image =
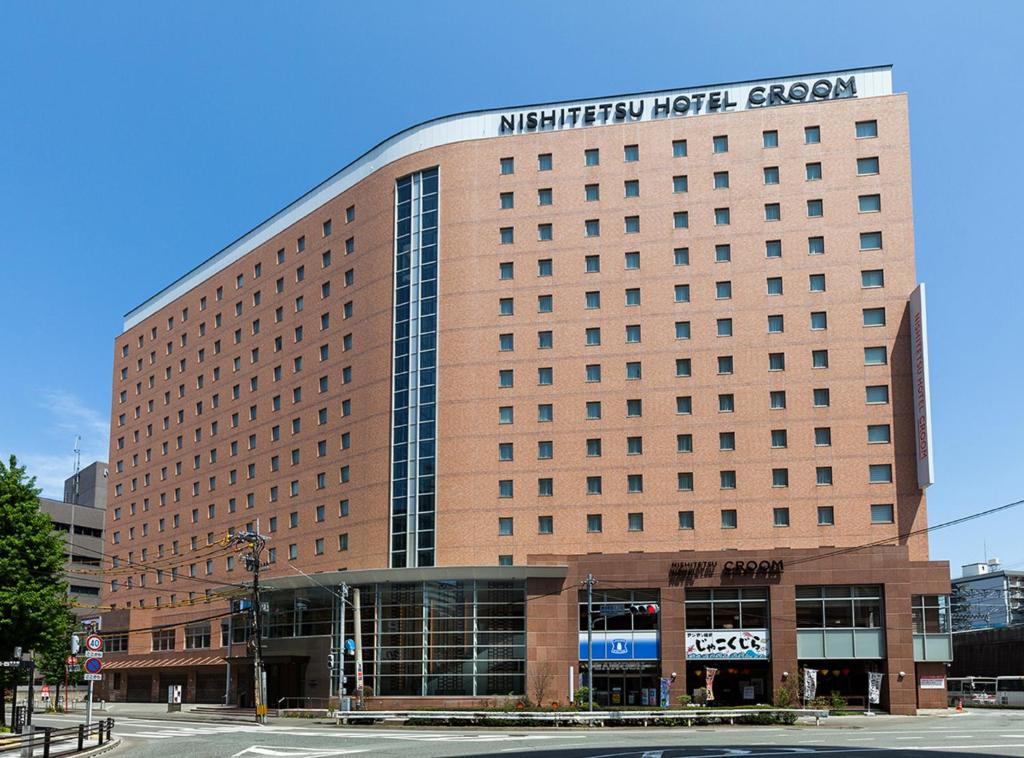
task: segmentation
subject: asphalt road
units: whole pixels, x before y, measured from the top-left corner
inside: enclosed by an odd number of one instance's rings
[[[915,756],[1024,756],[1024,711],[969,711],[964,714],[933,715],[914,718],[872,717],[831,718],[822,726],[732,726],[685,728],[559,729],[450,729],[347,727],[277,723],[263,727],[245,724],[119,718],[114,731],[124,742],[109,757],[168,758],[173,755],[194,758],[255,758],[261,756],[320,758],[349,755],[414,758],[500,756],[530,753],[532,758],[765,758],[777,756],[837,754],[843,758],[878,758],[883,755],[912,752]],[[80,721],[80,717],[37,717],[36,722],[50,727]]]

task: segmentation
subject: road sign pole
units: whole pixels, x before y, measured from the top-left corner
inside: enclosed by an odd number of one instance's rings
[[[91,725],[92,721],[93,697],[94,685],[94,681],[90,680],[88,690],[88,697],[86,715],[86,729],[88,730]]]

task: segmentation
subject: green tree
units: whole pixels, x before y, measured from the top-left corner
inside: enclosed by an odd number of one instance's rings
[[[52,686],[51,706],[57,706],[61,701],[61,694],[66,677],[66,659],[69,653],[69,640],[77,625],[71,606],[66,605],[55,618],[46,638],[34,649],[37,670],[44,682]],[[78,684],[82,674],[78,672],[69,676],[71,684]]]
[[[40,491],[35,485],[35,478],[27,476],[25,467],[19,466],[15,456],[11,455],[7,466],[0,460],[0,660],[10,660],[17,646],[26,651],[58,644],[53,639],[63,634],[67,608],[67,588],[64,579],[64,540],[54,530],[50,518],[39,510],[38,496]],[[6,678],[0,680],[0,726],[6,723],[4,688],[15,681],[8,670],[1,670]]]

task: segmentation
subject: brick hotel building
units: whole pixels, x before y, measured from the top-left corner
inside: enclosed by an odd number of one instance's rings
[[[840,691],[863,703],[869,671],[883,672],[882,706],[900,714],[946,703],[939,684],[950,656],[947,563],[928,561],[924,489],[929,483],[924,313],[915,275],[906,94],[892,93],[890,66],[863,69],[461,114],[428,121],[389,138],[127,314],[115,343],[107,537],[110,565],[102,597],[108,641],[103,688],[111,700],[163,699],[167,684],[183,684],[186,701],[253,703],[246,617],[235,598],[251,577],[223,535],[257,527],[266,537],[264,639],[270,705],[285,697],[328,698],[341,684],[328,656],[354,635],[351,611],[343,624],[338,587],[360,587],[366,692],[372,705],[480,703],[533,692],[546,679],[544,700],[567,700],[570,673],[587,669],[583,579],[594,575],[594,604],[641,601],[660,605],[657,616],[601,619],[594,635],[594,687],[600,704],[652,703],[662,677],[672,677],[672,696],[704,686],[711,666],[718,703],[767,702],[808,668],[818,669],[818,692]],[[352,658],[344,658],[347,692],[355,683]]]

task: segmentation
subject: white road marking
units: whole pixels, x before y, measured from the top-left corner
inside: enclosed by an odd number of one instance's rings
[[[232,758],[238,758],[242,756],[286,756],[294,758],[326,758],[333,756],[354,754],[368,752],[368,749],[350,750],[340,750],[294,747],[273,747],[254,745],[233,755]]]
[[[663,751],[647,751],[642,754],[641,758],[662,758]]]

